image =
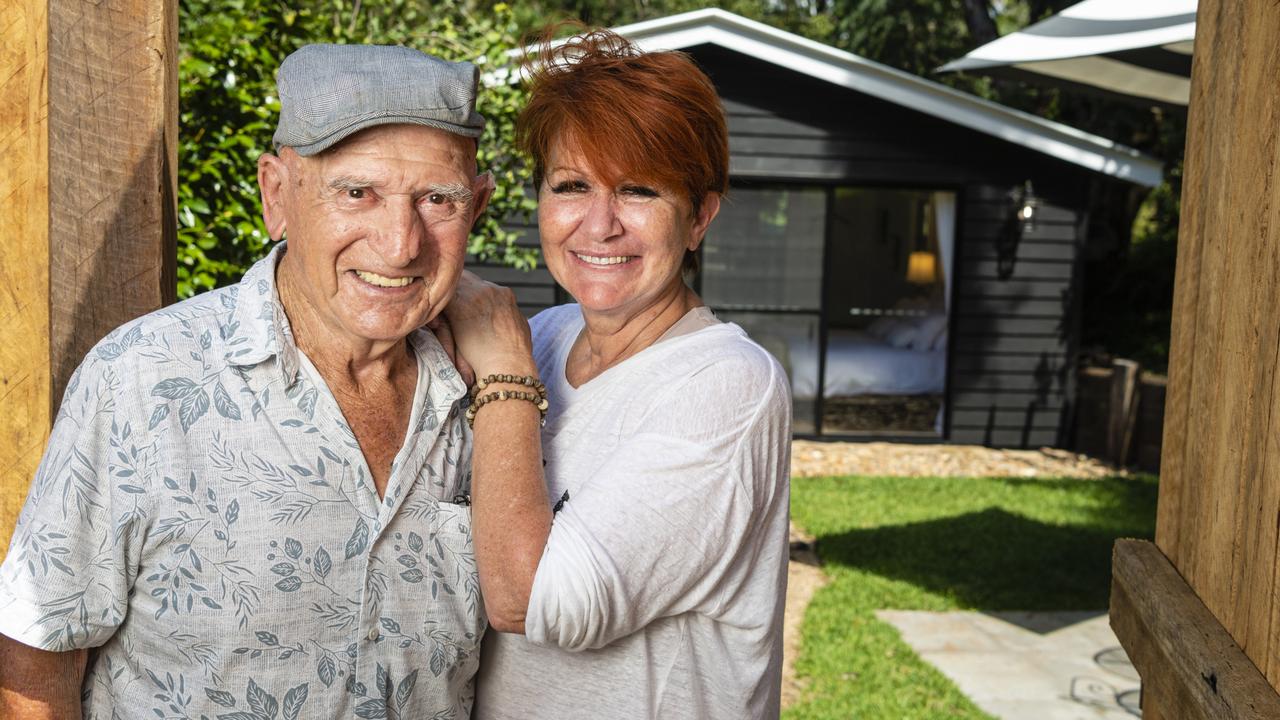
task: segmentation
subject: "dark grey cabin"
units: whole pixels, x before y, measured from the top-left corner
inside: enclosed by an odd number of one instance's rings
[[[1064,445],[1072,410],[1081,285],[1081,248],[1089,241],[1088,201],[1091,193],[1121,192],[1160,180],[1157,162],[1093,136],[1013,111],[719,10],[702,10],[618,29],[647,48],[678,48],[690,53],[716,84],[724,102],[730,126],[732,190],[702,248],[702,270],[694,285],[720,318],[736,322],[779,359],[792,379],[796,435],[841,439],[883,439],[1031,447]],[[543,268],[531,272],[481,266],[482,275],[513,287],[527,313],[570,300]],[[521,241],[536,244],[536,226]]]

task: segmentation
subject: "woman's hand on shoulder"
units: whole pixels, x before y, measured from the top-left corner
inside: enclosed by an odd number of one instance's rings
[[[515,294],[508,288],[488,282],[468,271],[463,271],[453,297],[444,311],[458,353],[479,378],[492,373],[532,374],[537,372],[532,357],[532,341],[528,323],[517,306]]]

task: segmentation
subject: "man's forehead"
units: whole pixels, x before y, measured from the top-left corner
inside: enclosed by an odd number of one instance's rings
[[[325,181],[344,176],[364,176],[371,180],[383,179],[387,176],[416,171],[454,173],[469,178],[475,175],[475,144],[473,140],[430,128],[411,126],[381,126],[359,132],[321,153],[308,157],[292,154],[294,162]]]

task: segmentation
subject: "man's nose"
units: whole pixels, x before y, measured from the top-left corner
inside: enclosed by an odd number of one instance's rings
[[[584,222],[585,228],[594,240],[608,240],[623,234],[623,229],[620,214],[619,200],[615,194],[610,192],[602,192],[593,194]]]
[[[421,252],[426,236],[426,231],[424,221],[415,203],[410,198],[396,198],[387,204],[385,222],[377,236],[375,248],[384,261],[393,267],[405,267],[414,261]]]

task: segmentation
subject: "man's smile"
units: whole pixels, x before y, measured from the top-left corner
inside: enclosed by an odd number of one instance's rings
[[[361,280],[368,284],[384,288],[397,288],[404,287],[422,278],[415,276],[389,277],[369,271],[361,270],[353,270],[352,272]]]

